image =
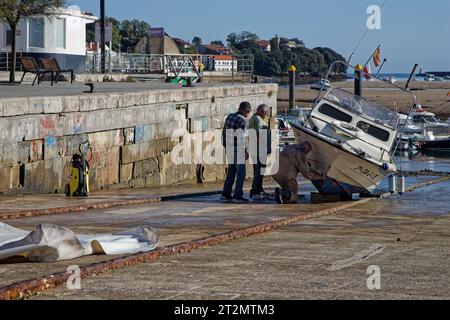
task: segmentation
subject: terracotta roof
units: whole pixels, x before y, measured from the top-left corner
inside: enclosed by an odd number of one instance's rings
[[[261,47],[266,47],[270,45],[270,41],[264,40],[258,40],[260,41],[256,41],[256,44]]]
[[[201,45],[204,47],[212,50],[219,51],[228,51],[228,48],[225,47],[221,45],[211,44],[207,45]]]
[[[227,60],[231,61],[233,59],[231,55],[216,55],[211,57],[215,60],[222,60],[229,61]]]

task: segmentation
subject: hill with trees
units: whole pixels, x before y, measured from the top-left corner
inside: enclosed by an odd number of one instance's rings
[[[344,57],[330,48],[324,48],[320,47],[312,49],[306,48],[301,40],[296,38],[287,40],[288,39],[276,37],[270,40],[271,48],[271,52],[263,52],[257,43],[259,38],[256,34],[246,31],[239,34],[233,33],[227,37],[227,43],[232,48],[234,53],[245,54],[253,54],[255,57],[255,74],[265,76],[278,76],[286,73],[290,65],[297,66],[297,74],[307,74],[313,77],[319,77],[327,71],[333,62],[340,60],[345,61]],[[332,71],[337,74],[345,74],[347,70],[346,66],[338,65]]]

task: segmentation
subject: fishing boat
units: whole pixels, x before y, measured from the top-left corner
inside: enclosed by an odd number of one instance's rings
[[[346,194],[350,196],[354,194],[371,194],[386,177],[397,172],[393,157],[397,147],[396,143],[398,134],[400,115],[396,113],[345,90],[332,87],[321,97],[319,96],[309,118],[303,126],[293,123],[292,124],[297,143],[308,141],[312,146],[312,151],[308,156],[308,160],[313,170],[325,173],[327,177],[325,181],[312,181],[320,193],[327,194]],[[413,104],[416,99],[413,95]]]

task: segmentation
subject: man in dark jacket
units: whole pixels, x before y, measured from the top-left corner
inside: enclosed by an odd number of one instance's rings
[[[221,200],[223,202],[231,202],[234,200],[241,203],[249,203],[248,199],[244,198],[244,193],[243,188],[246,176],[246,161],[249,157],[247,150],[247,140],[248,118],[252,110],[249,102],[241,102],[238,112],[230,114],[226,119],[222,135],[223,146],[225,147],[228,169]],[[232,197],[232,189],[235,182],[236,184],[234,195]]]

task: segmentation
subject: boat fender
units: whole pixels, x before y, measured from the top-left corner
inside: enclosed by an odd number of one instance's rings
[[[383,163],[382,168],[384,170],[390,172],[396,172],[396,168],[391,164],[387,163]]]

